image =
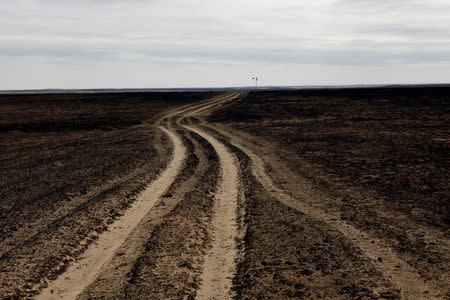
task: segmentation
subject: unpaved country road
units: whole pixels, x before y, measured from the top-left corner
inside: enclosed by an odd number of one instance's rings
[[[214,148],[218,154],[222,171],[221,178],[221,182],[215,196],[216,201],[215,206],[215,211],[212,222],[213,230],[212,236],[213,244],[211,249],[205,258],[200,288],[197,295],[199,299],[232,299],[234,295],[232,292],[232,280],[236,271],[236,262],[238,258],[238,254],[236,242],[238,237],[238,223],[237,219],[238,201],[239,192],[238,189],[239,182],[237,164],[235,157],[229,152],[225,146],[216,139],[202,131],[188,126],[184,126],[188,129],[198,134],[206,139]]]
[[[96,242],[83,253],[80,258],[36,297],[38,299],[75,299],[97,276],[103,266],[109,261],[133,230],[161,197],[173,182],[186,158],[185,148],[180,139],[175,132],[161,126],[161,130],[168,135],[175,148],[171,162],[160,176],[146,188],[139,198],[126,213],[110,226],[107,231],[99,236]],[[216,293],[222,298],[231,288],[231,280],[235,271],[237,227],[236,222],[237,185],[238,175],[234,160],[231,154],[227,152],[224,146],[212,137],[195,128],[185,127],[207,139],[217,152],[221,163],[222,175],[221,183],[216,194],[215,214],[213,220],[214,231],[213,244],[211,254],[207,256],[205,269],[203,278],[206,286],[203,290],[206,298]],[[184,113],[195,114],[196,110],[200,111],[215,105],[220,105],[240,97],[243,93],[238,93],[216,98],[211,101],[176,111],[163,118],[168,121],[175,116],[185,117]],[[168,122],[167,127],[172,129],[172,125]],[[219,288],[214,287],[218,284]]]
[[[419,273],[381,241],[341,220],[338,215],[325,212],[275,185],[270,173],[266,171],[265,163],[246,138],[238,133],[207,123],[206,116],[212,111],[226,108],[246,96],[246,92],[233,92],[224,94],[198,104],[181,107],[162,116],[158,122],[162,131],[169,137],[174,147],[172,158],[165,170],[147,188],[133,205],[90,245],[84,253],[38,295],[36,299],[77,299],[99,298],[116,299],[144,298],[155,299],[164,298],[179,299],[190,297],[201,299],[268,298],[329,298],[444,299],[446,291],[439,288],[432,282],[424,282]],[[135,247],[132,254],[126,254],[129,247]]]
[[[161,128],[170,138],[174,146],[174,153],[171,161],[168,166],[160,176],[148,186],[133,205],[124,215],[111,225],[109,229],[99,237],[97,241],[88,248],[77,261],[70,266],[67,271],[49,285],[36,299],[73,299],[87,286],[95,279],[99,271],[104,264],[108,262],[132,231],[166,190],[174,180],[185,158],[185,149],[179,137],[174,134],[163,127]]]
[[[326,213],[319,209],[308,203],[296,201],[291,196],[274,185],[270,177],[266,174],[264,163],[255,153],[238,142],[239,138],[234,138],[229,135],[233,143],[249,156],[252,162],[252,172],[257,179],[265,188],[267,192],[284,204],[324,222],[337,229],[363,251],[364,255],[373,260],[386,276],[391,279],[396,286],[400,288],[401,296],[406,299],[422,299],[425,297],[428,299],[442,299],[443,295],[442,292],[436,290],[422,279],[419,274],[404,261],[399,258],[393,251],[380,240],[365,233],[339,219],[337,215],[333,213]],[[218,130],[221,134],[228,135],[225,131]],[[384,259],[376,261],[380,256]]]

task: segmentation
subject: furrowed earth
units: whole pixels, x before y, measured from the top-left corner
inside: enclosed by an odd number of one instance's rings
[[[7,299],[366,299],[450,299],[450,261],[448,157],[450,143],[449,112],[450,87],[371,88],[214,92],[144,92],[33,94],[0,94],[0,298]]]

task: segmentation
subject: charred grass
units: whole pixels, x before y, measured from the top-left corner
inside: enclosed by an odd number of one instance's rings
[[[375,89],[354,89],[253,92],[238,104],[223,111],[218,111],[210,117],[210,121],[216,122],[238,131],[245,132],[264,142],[259,145],[273,145],[273,165],[266,166],[271,173],[271,166],[289,168],[299,181],[306,180],[326,196],[320,204],[325,210],[338,211],[342,219],[388,243],[395,251],[427,280],[434,280],[448,296],[450,284],[447,276],[449,268],[447,243],[449,224],[449,186],[448,182],[450,134],[448,127],[450,88],[379,88]]]
[[[100,232],[132,202],[136,194],[153,178],[157,175],[170,157],[170,142],[157,128],[154,123],[156,116],[169,108],[210,97],[209,93],[98,93],[100,94],[0,95],[0,190],[0,296],[23,297],[33,284],[55,272],[54,268],[80,251],[78,243],[93,230]],[[62,233],[64,228],[69,228],[69,233]]]
[[[188,102],[203,96],[194,94],[164,93],[116,93],[112,94],[12,95],[0,96],[0,104],[2,108],[0,115],[0,162],[1,166],[0,177],[0,196],[2,200],[0,207],[0,214],[2,222],[2,235],[4,239],[18,224],[9,221],[10,218],[29,210],[33,214],[34,207],[51,211],[74,196],[81,196],[105,182],[127,174],[138,168],[151,162],[157,156],[158,148],[156,131],[150,120],[170,106]]]
[[[211,121],[227,123],[239,129],[270,139],[310,165],[326,174],[328,178],[314,178],[313,174],[307,175],[325,187],[333,180],[345,184],[375,191],[394,209],[400,210],[409,214],[423,223],[441,228],[447,228],[450,220],[449,187],[448,182],[450,135],[448,124],[450,117],[450,88],[380,88],[378,89],[350,89],[271,92],[254,92],[237,105],[224,111],[219,111],[211,117]],[[302,172],[297,163],[292,168]]]
[[[195,133],[191,133],[192,140],[200,152],[199,153],[201,166],[191,168],[180,173],[185,179],[194,176],[190,182],[193,190],[185,191],[180,190],[178,196],[181,200],[177,204],[159,224],[145,244],[145,249],[130,272],[124,298],[131,299],[145,297],[151,299],[161,299],[165,298],[180,299],[194,299],[199,283],[199,277],[204,256],[211,242],[210,229],[210,221],[212,217],[214,204],[214,190],[220,175],[219,159],[212,146],[203,138]],[[176,182],[169,190],[174,186],[173,194],[176,195]],[[189,174],[193,168],[195,173]]]

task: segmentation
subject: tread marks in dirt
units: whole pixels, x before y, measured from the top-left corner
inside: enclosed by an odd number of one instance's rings
[[[264,171],[264,164],[260,158],[247,148],[237,144],[236,145],[250,156],[252,161],[252,172],[255,177],[270,194],[284,204],[300,212],[305,213],[314,219],[322,222],[331,228],[336,229],[359,249],[362,255],[370,259],[377,268],[384,273],[384,277],[390,279],[398,289],[400,296],[409,299],[422,299],[425,297],[428,299],[440,299],[443,294],[437,289],[432,288],[420,276],[417,271],[411,268],[408,263],[402,260],[379,240],[376,239],[340,220],[334,214],[330,215],[309,205],[305,202],[295,200],[289,195],[273,185],[270,179]],[[219,136],[230,136],[227,132],[221,129],[217,131],[213,129],[209,129]],[[383,257],[383,260],[376,257]],[[224,139],[229,140],[229,138]]]
[[[164,192],[170,185],[178,173],[184,160],[185,153],[185,149],[179,137],[164,128],[160,128],[170,137],[174,145],[174,151],[172,159],[165,170],[158,177],[158,178],[147,187],[129,209],[103,233],[98,238],[96,243],[90,245],[80,258],[68,267],[66,271],[60,276],[49,284],[37,297],[37,299],[73,299],[89,285],[93,282],[102,269],[114,256],[116,252],[142,220]]]
[[[223,101],[231,101],[233,97],[235,97],[240,94],[238,93],[230,94],[229,94],[222,98],[218,97],[217,99],[213,99],[215,103],[219,103]],[[174,122],[173,118],[168,120],[164,121],[167,127],[169,127],[172,132],[173,132],[173,128],[177,128],[177,122]],[[204,217],[205,218],[200,218],[200,222],[202,225],[201,231],[203,231],[203,233],[207,235],[209,230],[205,230],[204,224],[209,224],[209,222],[208,218]],[[79,296],[83,297],[83,295],[89,295],[88,298],[92,296],[92,298],[95,298],[95,295],[89,294],[88,291],[93,289],[91,289],[87,288],[85,292]],[[210,161],[217,161],[217,157],[215,158],[211,157],[214,155],[210,154],[207,154],[209,162]],[[111,263],[104,265],[103,264],[102,270],[107,270],[111,265],[112,261],[109,262]],[[213,192],[210,188],[207,195],[211,196],[208,198],[213,198]],[[69,294],[67,298],[72,298],[76,296],[76,293],[75,295],[73,291],[70,296]],[[182,263],[176,267],[179,269],[181,267],[182,269],[185,265],[186,264]],[[205,238],[203,236],[202,241],[198,242],[200,244],[204,245]],[[79,289],[84,288],[83,284],[89,284],[87,283],[82,283],[81,286],[78,286]],[[133,240],[130,235],[127,238],[128,242]],[[47,296],[46,291],[43,292],[45,293],[40,295],[43,297]],[[195,282],[194,285],[191,290],[195,292]],[[210,167],[215,168],[214,166],[215,165],[210,163]],[[100,279],[95,282],[102,282],[101,278],[97,278]],[[205,105],[209,106],[212,104],[209,102]],[[186,134],[183,132],[179,132],[180,135]],[[132,293],[132,289],[127,289],[129,290],[127,291]],[[95,273],[97,274],[97,272],[103,272],[100,270],[96,271]],[[61,277],[66,278],[64,273]],[[174,218],[168,220],[173,220],[178,218],[176,217]],[[213,177],[209,175],[209,180]],[[51,289],[47,292],[51,294]],[[116,254],[121,255],[120,251]],[[168,282],[169,286],[173,283]],[[191,110],[189,108],[185,110],[187,111]],[[133,272],[128,273],[133,275]],[[185,210],[188,210],[189,206],[188,208],[185,208]],[[193,133],[192,136],[196,136]],[[206,203],[202,203],[203,206]],[[160,228],[160,225],[156,227]],[[138,274],[135,271],[134,274]],[[183,278],[184,281],[187,278]],[[93,284],[93,288],[95,285],[97,284]],[[58,294],[59,297],[62,294]],[[208,177],[204,177],[207,179]],[[188,222],[184,222],[182,223],[186,223]],[[205,146],[202,147],[205,148]],[[114,225],[115,224],[111,225],[114,226]],[[133,269],[136,270],[136,268]],[[186,291],[186,290],[187,289],[183,290]],[[176,229],[175,227],[174,230]],[[132,279],[131,282],[133,281]]]
[[[273,298],[311,298],[330,297],[334,299],[362,298],[375,299],[380,297],[395,299],[399,298],[399,291],[372,265],[370,261],[361,254],[360,250],[338,232],[325,224],[283,204],[266,192],[265,188],[252,174],[250,158],[237,147],[227,143],[226,138],[221,141],[229,147],[239,159],[244,189],[246,214],[244,222],[246,223],[245,250],[239,272],[235,281],[240,299],[252,299],[264,297]]]
[[[124,295],[131,298],[144,295],[149,298],[158,299],[166,297],[171,298],[181,298],[185,296],[194,297],[199,283],[199,278],[204,255],[210,242],[209,226],[214,204],[214,192],[219,176],[219,163],[217,155],[209,144],[199,136],[191,134],[194,142],[198,147],[201,167],[196,175],[197,180],[182,196],[182,200],[176,206],[161,222],[153,233],[152,237],[147,241],[145,251],[133,267]]]
[[[171,297],[175,298],[201,296],[198,291],[203,285],[199,277],[204,274],[205,254],[209,252],[207,246],[212,243],[213,247],[217,242],[211,240],[211,235],[214,240],[214,230],[211,226],[211,222],[217,213],[217,194],[216,187],[219,180],[220,170],[224,166],[219,164],[219,158],[211,143],[201,136],[201,132],[196,133],[192,128],[188,128],[192,137],[198,148],[201,164],[205,170],[198,176],[200,180],[183,196],[183,200],[178,203],[174,210],[170,212],[154,232],[151,239],[146,242],[146,249],[131,271],[129,282],[125,291],[125,297],[133,297],[145,295],[151,298]],[[169,128],[183,134],[179,126],[184,116],[177,118],[174,112],[170,117],[166,118]],[[214,291],[216,297],[219,293],[228,294],[231,289],[231,280],[229,280],[230,286],[221,287]],[[205,108],[201,104],[191,108],[184,109],[180,112],[188,114]],[[224,99],[213,100],[215,104],[232,100],[228,94]],[[233,258],[230,265],[236,265]],[[207,108],[212,103],[206,103]]]
[[[236,297],[233,288],[233,279],[236,273],[236,265],[239,255],[238,251],[239,227],[238,219],[239,207],[239,179],[237,167],[237,162],[234,156],[223,144],[213,137],[198,129],[186,126],[184,126],[190,130],[197,133],[206,139],[213,147],[219,158],[221,170],[220,184],[215,193],[214,212],[212,218],[212,245],[204,259],[203,270],[201,276],[201,284],[198,290],[197,295],[199,299],[232,299]]]
[[[80,299],[111,298],[134,298],[138,296],[149,298],[163,298],[164,294],[179,295],[180,290],[189,293],[195,278],[192,268],[180,267],[185,259],[195,258],[192,248],[199,247],[203,245],[192,245],[192,236],[199,235],[200,228],[195,227],[194,222],[182,222],[186,219],[176,212],[180,210],[179,206],[185,206],[190,204],[181,204],[180,202],[189,202],[190,197],[188,193],[192,187],[200,186],[199,180],[206,175],[205,156],[203,152],[203,148],[192,134],[187,133],[181,137],[187,149],[186,160],[180,172],[173,183],[165,193],[159,202],[130,236],[129,241],[122,246],[109,264],[100,274],[93,284],[86,288],[79,297]],[[160,264],[166,264],[168,268],[159,268]],[[179,281],[179,276],[186,280]],[[180,282],[177,286],[174,282]]]
[[[111,223],[125,211],[135,199],[134,195],[139,194],[144,183],[156,178],[150,170],[164,167],[162,160],[158,158],[150,166],[146,166],[142,169],[127,175],[117,180],[113,180],[81,197],[72,198],[73,205],[67,210],[55,213],[57,217],[44,225],[35,225],[39,230],[28,237],[19,244],[3,253],[0,259],[0,268],[5,272],[0,272],[0,282],[5,284],[2,288],[3,296],[20,297],[30,297],[36,294],[37,290],[46,285],[45,280],[49,278],[53,279],[63,272],[74,259],[86,249],[88,245],[96,240],[98,235],[106,229],[107,225]],[[123,194],[122,186],[133,187],[127,194]],[[16,288],[19,281],[21,288]],[[53,239],[56,235],[59,239]]]

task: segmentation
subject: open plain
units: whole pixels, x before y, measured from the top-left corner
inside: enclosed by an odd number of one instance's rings
[[[210,92],[133,92],[123,93],[0,95],[0,223],[0,297],[7,299],[298,299],[450,299],[450,261],[448,155],[450,143],[449,112],[450,88],[440,87],[387,88],[368,88]]]

